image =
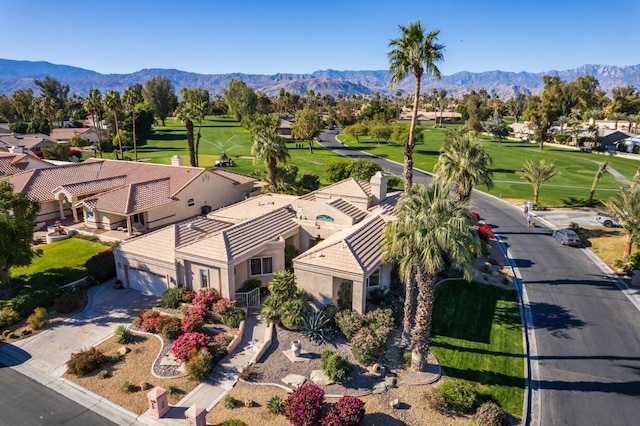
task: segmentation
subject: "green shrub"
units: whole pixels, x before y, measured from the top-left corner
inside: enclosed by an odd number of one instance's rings
[[[11,308],[6,307],[0,310],[0,329],[3,329],[12,325],[16,323],[20,320],[20,314]]]
[[[101,283],[106,281],[116,276],[115,262],[113,252],[111,248],[109,248],[93,256],[86,261],[84,266],[86,267],[87,273]]]
[[[64,293],[54,300],[54,307],[57,312],[62,314],[71,313],[76,311],[80,308],[81,302],[81,298],[78,294],[74,293]]]
[[[43,306],[45,307],[51,305],[58,290],[57,286],[49,286],[49,287],[37,289],[26,288],[20,291],[9,303],[11,308],[19,313],[21,317],[25,317],[35,310],[35,308]]]
[[[261,280],[257,279],[250,279],[245,281],[241,287],[236,291],[241,293],[245,292],[249,292],[257,288],[261,288],[262,284]]]
[[[41,329],[47,324],[48,320],[48,314],[46,308],[38,307],[34,311],[27,319],[27,323],[32,329],[37,330]]]
[[[302,189],[306,191],[314,191],[320,188],[320,179],[318,175],[314,173],[304,173],[300,179],[299,184]]]
[[[241,322],[246,318],[246,314],[244,310],[238,307],[234,306],[227,310],[222,316],[221,320],[224,325],[231,328],[238,328]]]
[[[446,403],[438,388],[436,387],[431,387],[425,392],[424,397],[429,407],[434,410],[439,411],[445,411],[447,408]]]
[[[186,373],[190,379],[200,382],[206,380],[213,366],[213,359],[211,354],[205,349],[201,349],[185,364]]]
[[[276,395],[274,395],[268,400],[267,407],[269,411],[273,414],[278,415],[282,414],[284,411],[284,402],[280,396]]]
[[[350,365],[346,359],[330,350],[325,350],[321,356],[321,367],[326,376],[334,382],[340,382],[345,378],[351,369]]]
[[[174,385],[170,384],[171,385],[168,385],[166,390],[169,395],[173,395],[178,393],[179,392],[178,388]]]
[[[230,418],[220,423],[220,426],[249,426],[245,422],[239,419],[235,418]]]
[[[437,388],[443,398],[448,409],[462,413],[467,413],[471,411],[476,401],[477,395],[472,385],[465,381],[454,379],[447,379]]]
[[[350,341],[357,332],[365,326],[365,320],[363,315],[350,311],[346,310],[338,313],[335,318],[338,326],[343,335]]]
[[[102,370],[98,373],[98,377],[101,379],[105,379],[109,377],[110,377],[110,373],[106,370]]]
[[[130,343],[133,339],[133,335],[130,329],[125,325],[119,325],[116,329],[114,333],[114,336],[117,343],[121,344],[125,344]]]
[[[236,408],[239,402],[237,399],[230,395],[226,395],[224,399],[224,404],[225,408],[232,409]]]
[[[489,401],[484,403],[480,406],[476,412],[473,417],[474,424],[481,426],[503,426],[507,424],[507,418],[505,413],[495,402]]]
[[[334,183],[348,178],[350,174],[350,166],[352,161],[348,160],[340,159],[336,159],[327,162],[324,167],[324,176],[326,180],[330,183]]]
[[[412,355],[411,351],[405,351],[403,354],[403,363],[406,368],[410,367],[412,360]]]
[[[129,393],[133,393],[135,390],[135,384],[130,381],[125,381],[125,383],[123,385],[123,390]]]
[[[163,293],[161,300],[164,307],[172,309],[178,308],[180,306],[182,295],[181,297],[182,288],[179,287],[169,288],[169,289]]]
[[[299,298],[294,298],[287,301],[282,304],[280,312],[280,320],[282,325],[287,328],[294,330],[299,328],[303,325],[304,319],[304,300]]]
[[[81,351],[77,353],[72,353],[70,360],[66,362],[68,374],[73,374],[79,377],[83,376],[94,370],[103,363],[107,362],[109,358],[105,356],[102,352],[97,349],[92,347]]]
[[[172,341],[176,339],[183,333],[183,329],[179,322],[170,322],[163,327],[161,333],[167,340]]]

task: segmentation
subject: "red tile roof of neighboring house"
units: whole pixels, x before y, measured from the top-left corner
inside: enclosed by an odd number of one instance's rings
[[[83,134],[94,129],[89,128],[57,128],[51,130],[51,135],[50,133],[51,138],[61,141],[67,141],[71,139],[75,135],[82,137]]]
[[[0,175],[7,174],[14,174],[19,173],[25,170],[27,163],[23,161],[27,156],[26,154],[17,154],[0,152]]]
[[[124,215],[130,215],[145,211],[175,202],[169,192],[169,178],[162,178],[156,180],[145,182],[131,184],[96,195],[97,196],[86,198],[77,204],[83,205],[92,210],[96,209],[100,211]]]
[[[234,172],[227,170],[216,168],[208,170],[208,171],[222,177],[232,181],[236,185],[254,182],[258,181],[256,178],[246,175]]]

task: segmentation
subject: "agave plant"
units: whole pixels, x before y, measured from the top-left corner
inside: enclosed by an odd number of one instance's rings
[[[307,313],[304,318],[303,329],[303,334],[312,341],[318,344],[323,344],[331,340],[334,334],[334,330],[332,326],[332,318],[326,314],[324,310],[312,311]]]

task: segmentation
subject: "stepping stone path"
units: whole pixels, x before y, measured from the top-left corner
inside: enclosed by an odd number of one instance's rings
[[[303,385],[306,381],[306,377],[300,375],[294,374],[288,374],[287,376],[280,380],[286,384],[290,386],[295,389]]]
[[[310,374],[310,380],[314,383],[318,385],[323,386],[329,385],[334,383],[336,382],[331,381],[327,376],[322,370],[312,370]]]

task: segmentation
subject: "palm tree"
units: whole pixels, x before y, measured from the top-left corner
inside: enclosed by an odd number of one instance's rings
[[[123,101],[132,114],[132,135],[134,151],[135,161],[138,161],[137,146],[136,133],[136,129],[135,108],[138,103],[142,102],[143,98],[140,90],[136,90],[136,86],[132,86],[124,90],[123,96]]]
[[[84,103],[84,107],[87,111],[91,113],[95,130],[98,138],[97,145],[98,151],[102,159],[101,133],[100,128],[97,124],[100,119],[100,113],[103,105],[102,102],[102,95],[98,89],[90,89],[88,96]]]
[[[521,177],[531,183],[533,187],[534,195],[533,200],[534,206],[538,204],[539,194],[540,188],[542,184],[557,174],[554,162],[550,160],[525,160],[521,170],[517,172]]]
[[[600,163],[590,190],[589,198],[587,204],[587,205],[591,206],[593,202],[593,197],[600,179],[601,179],[605,172],[606,172],[607,167],[607,163],[606,161],[602,163]]]
[[[122,101],[120,95],[120,93],[114,90],[110,90],[105,94],[104,101],[104,105],[106,109],[109,113],[113,114],[115,126],[115,131],[118,139],[120,158],[123,159],[123,147],[121,137],[119,130],[118,118],[118,114],[122,111],[123,107]]]
[[[623,258],[628,259],[631,254],[633,243],[640,244],[640,192],[624,190],[618,193],[604,202],[605,207],[610,215],[618,219],[627,236]]]
[[[390,65],[389,71],[392,75],[390,84],[392,88],[411,74],[415,77],[415,84],[413,108],[408,140],[405,144],[404,157],[404,167],[403,176],[405,180],[405,194],[410,195],[413,179],[413,155],[418,107],[420,96],[421,78],[425,72],[440,80],[442,74],[435,64],[443,60],[444,45],[437,43],[437,38],[440,32],[439,28],[426,34],[420,22],[409,23],[408,27],[400,25],[401,38],[390,40],[389,47],[393,48],[388,54]]]
[[[415,185],[410,196],[403,196],[398,203],[395,210],[396,219],[385,224],[385,242],[383,246],[383,259],[394,260],[398,263],[400,276],[406,285],[404,333],[408,332],[406,323],[410,321],[405,314],[410,310],[411,300],[409,290],[411,283],[414,279],[418,288],[417,307],[411,339],[412,361],[412,370],[424,371],[429,350],[434,293],[438,275],[446,269],[448,264],[455,263],[465,278],[470,280],[473,262],[481,250],[479,237],[474,227],[468,219],[469,203],[454,201],[450,196],[449,186],[441,184],[436,180],[430,187]]]
[[[445,143],[441,149],[441,153],[433,172],[441,182],[455,186],[459,199],[464,202],[469,199],[474,186],[481,184],[491,189],[493,185],[492,177],[493,173],[489,168],[492,163],[492,157],[485,152],[483,144],[468,131],[451,130],[447,132]]]
[[[621,121],[628,120],[628,116],[623,113],[615,112],[610,114],[607,118],[610,120],[614,120],[615,126],[614,130],[618,130],[618,122]]]
[[[193,156],[195,163],[191,166],[199,166],[199,145],[201,137],[201,129],[204,118],[210,107],[210,95],[208,90],[201,88],[191,88],[187,87],[181,89],[180,92],[183,99],[182,106],[182,114],[188,116],[192,120],[196,120],[198,124],[198,131],[196,137]]]
[[[197,162],[194,139],[194,128],[193,119],[195,118],[196,114],[187,102],[183,101],[178,106],[175,111],[176,113],[176,117],[180,119],[185,125],[190,158],[190,165],[196,168]]]
[[[640,185],[640,167],[636,172],[632,180],[630,187],[631,191],[636,192],[638,185]]]
[[[564,130],[565,126],[569,124],[571,122],[571,118],[565,115],[558,117],[558,119],[557,120],[560,126],[560,134],[564,134]]]
[[[262,160],[264,161],[266,165],[270,191],[274,192],[276,189],[276,167],[279,162],[285,162],[290,156],[284,140],[278,134],[278,129],[280,122],[279,116],[275,114],[257,116],[251,120],[250,129],[254,142],[251,150],[256,162]]]

